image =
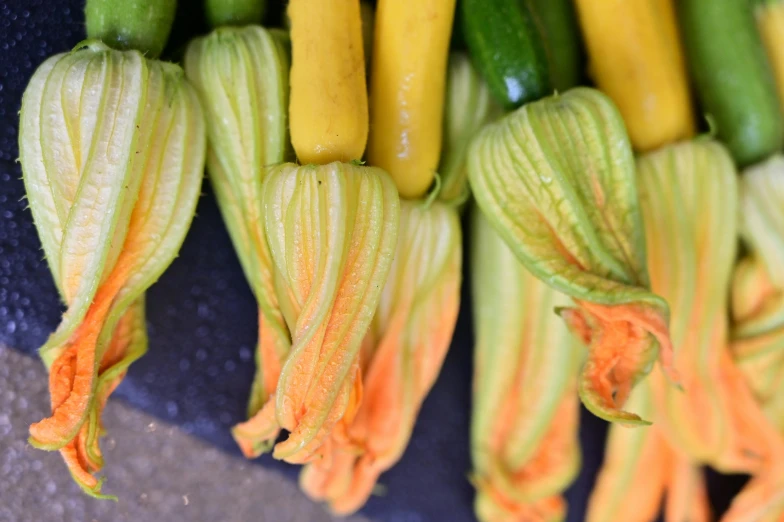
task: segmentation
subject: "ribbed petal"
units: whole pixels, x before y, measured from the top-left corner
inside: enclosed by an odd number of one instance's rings
[[[207,160],[209,175],[223,217],[247,279],[259,304],[259,338],[256,353],[257,370],[248,406],[249,421],[235,426],[233,433],[246,456],[251,457],[269,449],[277,435],[277,428],[266,421],[271,406],[265,408],[274,393],[281,367],[290,347],[291,340],[275,294],[273,265],[266,239],[262,198],[265,167],[287,160],[289,145],[287,124],[289,53],[276,33],[257,26],[220,28],[206,37],[196,39],[189,45],[185,59],[185,72],[197,88],[205,110],[209,142]]]
[[[419,409],[438,375],[451,341],[459,309],[462,255],[460,224],[456,209],[438,202],[426,207],[422,203],[403,200],[401,204],[400,225],[395,256],[368,337],[374,343],[363,351],[363,399],[352,422],[345,425],[345,433],[333,436],[331,458],[314,461],[303,472],[302,487],[311,498],[328,501],[331,511],[341,514],[353,513],[363,505],[371,494],[380,474],[392,467],[401,457],[409,441]]]
[[[279,425],[289,431],[289,438],[275,446],[274,457],[294,463],[301,463],[312,459],[351,404],[359,369],[358,356],[363,339],[379,301],[394,254],[399,220],[399,200],[393,182],[382,169],[335,162],[330,164],[301,166],[286,164],[271,168],[267,174],[263,196],[267,237],[275,267],[279,275],[278,294],[283,312],[292,335],[292,347],[282,369],[275,396],[275,417]]]
[[[577,308],[562,311],[569,326],[591,347],[578,387],[585,405],[599,417],[628,424],[645,424],[638,415],[620,410],[632,387],[650,371],[657,354],[670,378],[677,381],[672,365],[672,352],[668,331],[669,313],[666,301],[650,292],[645,257],[645,237],[639,206],[632,151],[618,111],[606,96],[593,89],[579,88],[526,105],[495,123],[486,126],[472,143],[469,155],[469,176],[475,198],[488,219],[523,264],[538,278],[576,300]]]
[[[739,262],[734,275],[732,293],[732,308],[734,317],[732,351],[735,364],[727,363],[728,370],[735,379],[733,392],[742,402],[736,406],[738,436],[754,449],[753,455],[763,463],[744,489],[734,500],[723,521],[730,522],[753,520],[779,520],[784,514],[784,400],[780,384],[784,371],[784,303],[782,297],[784,286],[784,208],[784,157],[776,155],[762,163],[746,169],[741,177],[740,192],[740,232],[748,254]]]
[[[749,251],[736,268],[733,281],[732,302],[734,320],[733,331],[733,353],[755,394],[779,429],[784,434],[784,394],[780,389],[780,379],[784,374],[784,176],[784,156],[777,155],[762,164],[745,170],[740,186],[740,234]]]
[[[568,304],[568,298],[537,279],[526,269],[479,211],[475,208],[472,233],[472,282],[476,331],[476,339],[471,430],[472,480],[477,488],[476,514],[483,520],[525,520],[523,513],[535,511],[540,503],[552,507],[562,506],[540,520],[562,519],[565,510],[564,502],[556,500],[574,478],[581,464],[577,435],[579,411],[576,391],[578,367],[583,358],[579,344],[554,312],[554,308]]]
[[[740,460],[745,452],[732,435],[732,401],[736,399],[729,395],[722,364],[727,352],[728,319],[727,314],[730,279],[736,252],[737,208],[737,174],[728,151],[716,141],[698,140],[669,146],[643,156],[638,160],[638,178],[647,238],[648,260],[653,290],[668,300],[672,313],[671,330],[677,366],[685,392],[658,382],[653,391],[662,408],[660,422],[675,445],[694,461],[715,464],[729,452],[734,452]]]
[[[87,475],[101,465],[95,449],[101,403],[122,377],[117,373],[100,374],[106,353],[121,366],[139,355],[146,343],[138,312],[131,312],[127,320],[136,325],[132,343],[126,339],[123,326],[113,339],[119,320],[176,256],[192,218],[200,188],[205,146],[203,117],[196,95],[177,66],[146,60],[137,52],[115,52],[98,43],[88,43],[77,51],[51,58],[37,71],[24,98],[20,130],[21,158],[28,196],[52,273],[68,307],[60,325],[40,352],[50,371],[51,417],[30,426],[32,445],[49,450],[64,448],[63,455],[82,485],[97,495],[101,484],[90,484]],[[73,441],[78,438],[79,455],[72,455]],[[118,350],[112,343],[126,346]]]

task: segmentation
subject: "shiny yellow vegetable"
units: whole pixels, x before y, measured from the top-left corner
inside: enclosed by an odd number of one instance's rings
[[[441,150],[444,97],[449,44],[456,0],[380,0],[377,7],[371,78],[371,134],[368,149],[369,164],[385,169],[394,179],[402,198],[418,198],[425,194],[434,178]]]
[[[783,108],[784,106],[784,0],[761,0],[755,9],[757,24],[763,44],[766,50],[771,68],[773,72],[776,84],[778,96]]]
[[[695,131],[683,53],[677,30],[673,0],[577,0],[576,2],[590,60],[591,72],[599,88],[610,96],[618,107],[624,119],[633,147],[641,152],[655,149],[667,143],[690,137]]]
[[[343,0],[290,0],[288,14],[291,20],[292,58],[290,102],[289,112],[292,144],[301,164],[325,164],[335,161],[349,161],[361,158],[367,142],[368,124],[368,110],[361,20],[359,2]]]

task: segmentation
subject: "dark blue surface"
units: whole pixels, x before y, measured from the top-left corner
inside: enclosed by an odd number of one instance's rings
[[[257,331],[256,304],[242,274],[208,185],[180,256],[148,293],[147,310],[150,352],[133,366],[114,396],[210,442],[228,452],[239,455],[228,428],[244,418],[247,396],[254,370],[253,353]],[[58,323],[62,310],[25,202],[17,156],[17,114],[24,88],[35,68],[49,55],[70,49],[84,37],[81,0],[0,2],[0,342],[33,355]],[[452,348],[436,386],[425,403],[408,449],[399,465],[381,478],[388,494],[372,498],[362,513],[382,521],[472,521],[472,489],[466,479],[470,467],[468,451],[472,334],[468,296],[466,290]],[[589,489],[602,457],[606,424],[583,411],[581,433],[584,454],[582,473],[567,495],[570,506],[569,521],[582,520]],[[200,12],[182,1],[170,47],[175,57],[191,35],[204,30]],[[293,481],[298,470],[264,456],[255,462],[284,470]],[[719,484],[712,493],[717,503],[725,505],[729,499],[725,485]]]

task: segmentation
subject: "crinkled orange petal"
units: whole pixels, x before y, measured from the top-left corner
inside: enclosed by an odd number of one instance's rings
[[[275,440],[279,431],[279,427],[275,415],[275,408],[274,395],[272,395],[262,408],[252,417],[246,421],[238,424],[231,429],[232,435],[239,446],[243,454],[248,458],[254,458],[269,450]]]
[[[662,369],[672,382],[677,383],[679,379],[673,365],[673,354],[666,318],[653,308],[638,304],[604,305],[575,299],[578,309],[564,309],[559,312],[577,336],[584,340],[589,340],[589,352],[579,383],[580,394],[587,408],[602,418],[610,418],[627,425],[646,425],[651,423],[636,415],[620,409],[626,401],[632,388],[641,375],[641,369],[650,367],[658,356],[662,364]]]
[[[254,458],[268,451],[272,447],[279,432],[279,427],[275,414],[275,392],[282,366],[281,356],[278,350],[279,346],[279,334],[277,328],[269,326],[261,308],[258,315],[259,327],[259,335],[257,361],[258,369],[261,373],[261,379],[254,380],[254,389],[251,393],[251,411],[256,409],[253,415],[246,421],[236,425],[231,429],[232,434],[244,455],[248,458]],[[263,396],[263,401],[255,400],[257,396]],[[263,390],[256,390],[255,386],[260,386]],[[257,409],[254,401],[261,407]]]
[[[30,426],[30,443],[35,447],[52,450],[62,448],[75,437],[88,413],[88,409],[93,396],[97,375],[98,365],[96,359],[97,341],[113,301],[126,279],[123,274],[114,274],[100,287],[84,319],[67,343],[67,347],[55,361],[50,372],[50,393],[52,401],[52,416]]]

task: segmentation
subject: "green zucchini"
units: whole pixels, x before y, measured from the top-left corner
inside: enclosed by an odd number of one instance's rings
[[[492,94],[505,109],[512,109],[550,94],[551,90],[547,57],[539,27],[526,3],[520,0],[463,0],[461,9],[463,34],[474,64],[485,79]]]
[[[686,54],[703,110],[715,122],[718,137],[727,144],[736,162],[742,167],[764,159],[781,148],[784,141],[784,126],[773,79],[760,38],[757,32],[752,10],[747,0],[680,0],[677,5]]]
[[[553,88],[562,92],[581,83],[584,71],[584,56],[580,30],[573,0],[528,0],[531,9],[539,24],[544,37],[544,42],[550,67],[550,76]]]

